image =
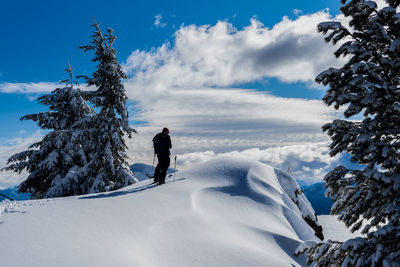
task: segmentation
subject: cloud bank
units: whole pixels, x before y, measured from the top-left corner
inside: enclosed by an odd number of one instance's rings
[[[4,141],[0,140],[0,169],[6,166],[6,161],[7,163],[8,158],[16,153],[21,152],[27,149],[29,145],[35,142],[39,141],[42,136],[39,130],[30,136],[24,138],[20,137],[14,138]],[[10,171],[0,171],[0,189],[2,189],[19,184],[21,182],[27,177],[27,173],[23,172],[20,174]]]
[[[310,100],[276,97],[263,92],[234,89],[204,89],[176,90],[164,96],[155,98],[153,102],[146,104],[146,109],[141,110],[137,118],[146,120],[150,126],[138,126],[139,135],[128,141],[129,150],[128,154],[133,161],[152,164],[153,154],[151,141],[153,136],[165,126],[170,127],[173,144],[172,154],[178,155],[178,166],[184,168],[212,158],[219,155],[242,155],[260,160],[273,166],[286,169],[290,167],[297,178],[310,181],[321,180],[328,165],[333,164],[334,160],[329,160],[327,143],[328,138],[321,130],[321,125],[337,117],[337,112],[327,108],[320,100]],[[315,158],[311,157],[313,153]]]
[[[191,165],[206,161],[221,156],[230,156],[261,161],[262,162],[289,172],[298,180],[304,183],[308,184],[320,181],[322,176],[330,170],[332,166],[340,163],[343,158],[339,156],[333,158],[329,156],[329,150],[325,141],[321,143],[307,143],[295,145],[281,146],[273,147],[265,149],[254,148],[241,151],[232,151],[224,153],[216,153],[213,151],[207,151],[200,153],[190,153],[180,156],[179,163],[183,165]]]

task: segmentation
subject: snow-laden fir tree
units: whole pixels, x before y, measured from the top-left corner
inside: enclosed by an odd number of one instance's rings
[[[117,60],[116,51],[113,46],[115,39],[112,29],[107,29],[107,33],[103,35],[99,27],[99,23],[94,22],[93,26],[95,29],[90,45],[80,47],[85,51],[94,51],[94,57],[92,61],[97,63],[97,70],[93,73],[92,77],[86,77],[88,86],[92,86],[96,87],[96,91],[86,93],[87,98],[99,111],[95,116],[91,116],[89,124],[90,129],[88,138],[90,147],[89,162],[87,166],[87,179],[86,187],[89,192],[99,192],[117,189],[133,183],[137,181],[134,177],[130,168],[127,162],[127,156],[125,152],[127,148],[124,138],[124,134],[130,138],[136,131],[128,126],[128,113],[126,107],[127,98],[124,87],[121,80],[126,78],[126,76]]]
[[[367,224],[362,230],[363,236],[342,242],[332,241],[316,244],[308,241],[297,251],[308,253],[309,263],[313,262],[320,266],[340,265],[345,266],[391,266],[395,263],[400,264],[400,76],[400,13],[398,13],[399,0],[386,0],[386,6],[379,9],[374,1],[356,0],[342,0],[341,12],[351,19],[349,29],[337,22],[326,22],[318,24],[318,30],[326,35],[326,41],[334,43],[341,42],[340,48],[334,53],[337,57],[346,56],[347,62],[342,68],[330,68],[317,76],[316,81],[330,87],[322,100],[328,105],[334,105],[335,109],[344,108],[344,119],[334,121],[323,126],[323,130],[329,134],[332,140],[330,147],[332,156],[342,152],[350,153],[352,161],[360,164],[361,170],[352,170],[342,166],[337,167],[324,177],[328,195],[335,201],[331,211],[353,231],[360,229],[363,221]]]
[[[81,194],[85,192],[81,186],[85,177],[82,171],[87,163],[87,160],[85,148],[82,144],[81,135],[82,131],[76,129],[86,117],[93,113],[93,111],[83,98],[83,94],[81,90],[73,87],[77,83],[73,81],[72,67],[68,64],[67,72],[70,78],[61,82],[66,83],[65,87],[56,89],[49,94],[38,97],[37,101],[41,104],[48,106],[49,111],[23,116],[20,120],[31,120],[37,123],[40,128],[51,131],[42,138],[42,140],[33,144],[25,151],[16,154],[9,158],[7,164],[10,164],[3,170],[12,170],[18,172],[26,169],[30,175],[19,186],[19,191],[22,192],[30,193],[32,198],[38,198],[57,197]]]

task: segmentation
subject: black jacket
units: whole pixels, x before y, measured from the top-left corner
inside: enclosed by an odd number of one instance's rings
[[[153,144],[154,150],[157,155],[170,155],[170,150],[172,147],[170,136],[168,134],[161,132],[162,133],[158,133],[153,139]]]

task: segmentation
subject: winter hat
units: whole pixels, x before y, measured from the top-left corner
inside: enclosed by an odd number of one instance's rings
[[[171,133],[170,132],[168,128],[163,128],[162,132],[167,134]]]

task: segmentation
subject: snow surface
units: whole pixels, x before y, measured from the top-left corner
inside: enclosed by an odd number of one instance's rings
[[[335,215],[320,215],[319,214],[318,219],[324,230],[324,237],[325,237],[324,241],[327,241],[328,239],[340,241],[345,242],[343,241],[361,236],[361,232],[363,228],[367,223],[368,222],[364,222],[362,227],[357,231],[353,233],[351,233],[350,228],[347,228],[343,222],[339,221]]]
[[[289,196],[299,187],[287,174],[256,161],[230,158],[219,158],[190,169],[176,173],[176,182],[170,174],[165,185],[158,186],[152,185],[146,180],[116,191],[111,192],[64,198],[10,202],[4,201],[0,203],[0,265],[5,266],[299,266],[304,265],[306,259],[293,257],[294,251],[303,240],[311,240],[318,241],[313,231],[302,218],[307,215],[302,213]],[[306,212],[313,209],[307,203],[302,201],[302,197],[296,196]]]

